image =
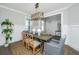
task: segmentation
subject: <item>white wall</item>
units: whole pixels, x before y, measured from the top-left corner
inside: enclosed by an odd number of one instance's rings
[[[69,46],[70,46],[79,51],[79,25],[72,25],[68,26],[68,42],[67,42]]]
[[[75,47],[73,48],[79,51],[79,4],[76,4],[74,5],[68,9],[68,17],[69,15],[68,20],[68,41],[69,39],[68,43],[71,47]]]
[[[18,41],[21,40],[21,33],[25,28],[25,15],[20,14],[6,9],[2,8],[0,8],[0,23],[1,25],[1,23],[5,18],[9,18],[13,23],[14,24],[13,29],[14,30],[12,35],[13,37],[12,42]],[[5,39],[2,34],[1,31],[2,29],[0,25],[0,46],[1,44],[2,46],[5,42]]]

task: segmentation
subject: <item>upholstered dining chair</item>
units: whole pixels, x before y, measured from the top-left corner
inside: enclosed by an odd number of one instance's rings
[[[42,42],[39,41],[34,38],[33,34],[29,34],[29,47],[33,48],[32,49],[32,53],[35,54],[35,52],[38,52],[42,47]],[[41,48],[38,48],[39,47]]]
[[[44,45],[44,54],[47,55],[63,55],[64,53],[64,47],[65,37],[63,40],[62,37],[59,41],[54,39],[53,39],[49,42],[45,42]]]

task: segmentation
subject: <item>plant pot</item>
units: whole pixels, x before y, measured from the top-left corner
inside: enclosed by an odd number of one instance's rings
[[[9,46],[8,42],[7,44],[4,44],[4,47],[8,47]]]

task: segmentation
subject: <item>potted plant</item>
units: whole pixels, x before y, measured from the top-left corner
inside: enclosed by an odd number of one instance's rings
[[[6,27],[2,29],[2,33],[5,35],[5,45],[3,46],[7,47],[9,44],[9,40],[12,40],[12,36],[11,35],[13,31],[12,27],[13,23],[8,19],[5,19],[1,24],[2,27]]]

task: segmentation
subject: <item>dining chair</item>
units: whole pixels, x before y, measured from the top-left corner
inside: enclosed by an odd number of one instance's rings
[[[28,47],[29,43],[29,38],[28,34],[23,32],[22,34],[23,38],[23,45],[28,49],[29,49],[29,45]]]
[[[35,39],[37,38],[34,38],[33,34],[29,34],[29,47],[33,48],[32,49],[32,52],[34,55],[36,51],[36,53],[41,50],[42,46],[42,42],[41,42],[37,40]]]
[[[44,54],[47,55],[63,55],[64,53],[64,47],[65,37],[64,39],[60,38],[62,39],[58,40],[53,39],[49,42],[45,42],[44,45]]]

